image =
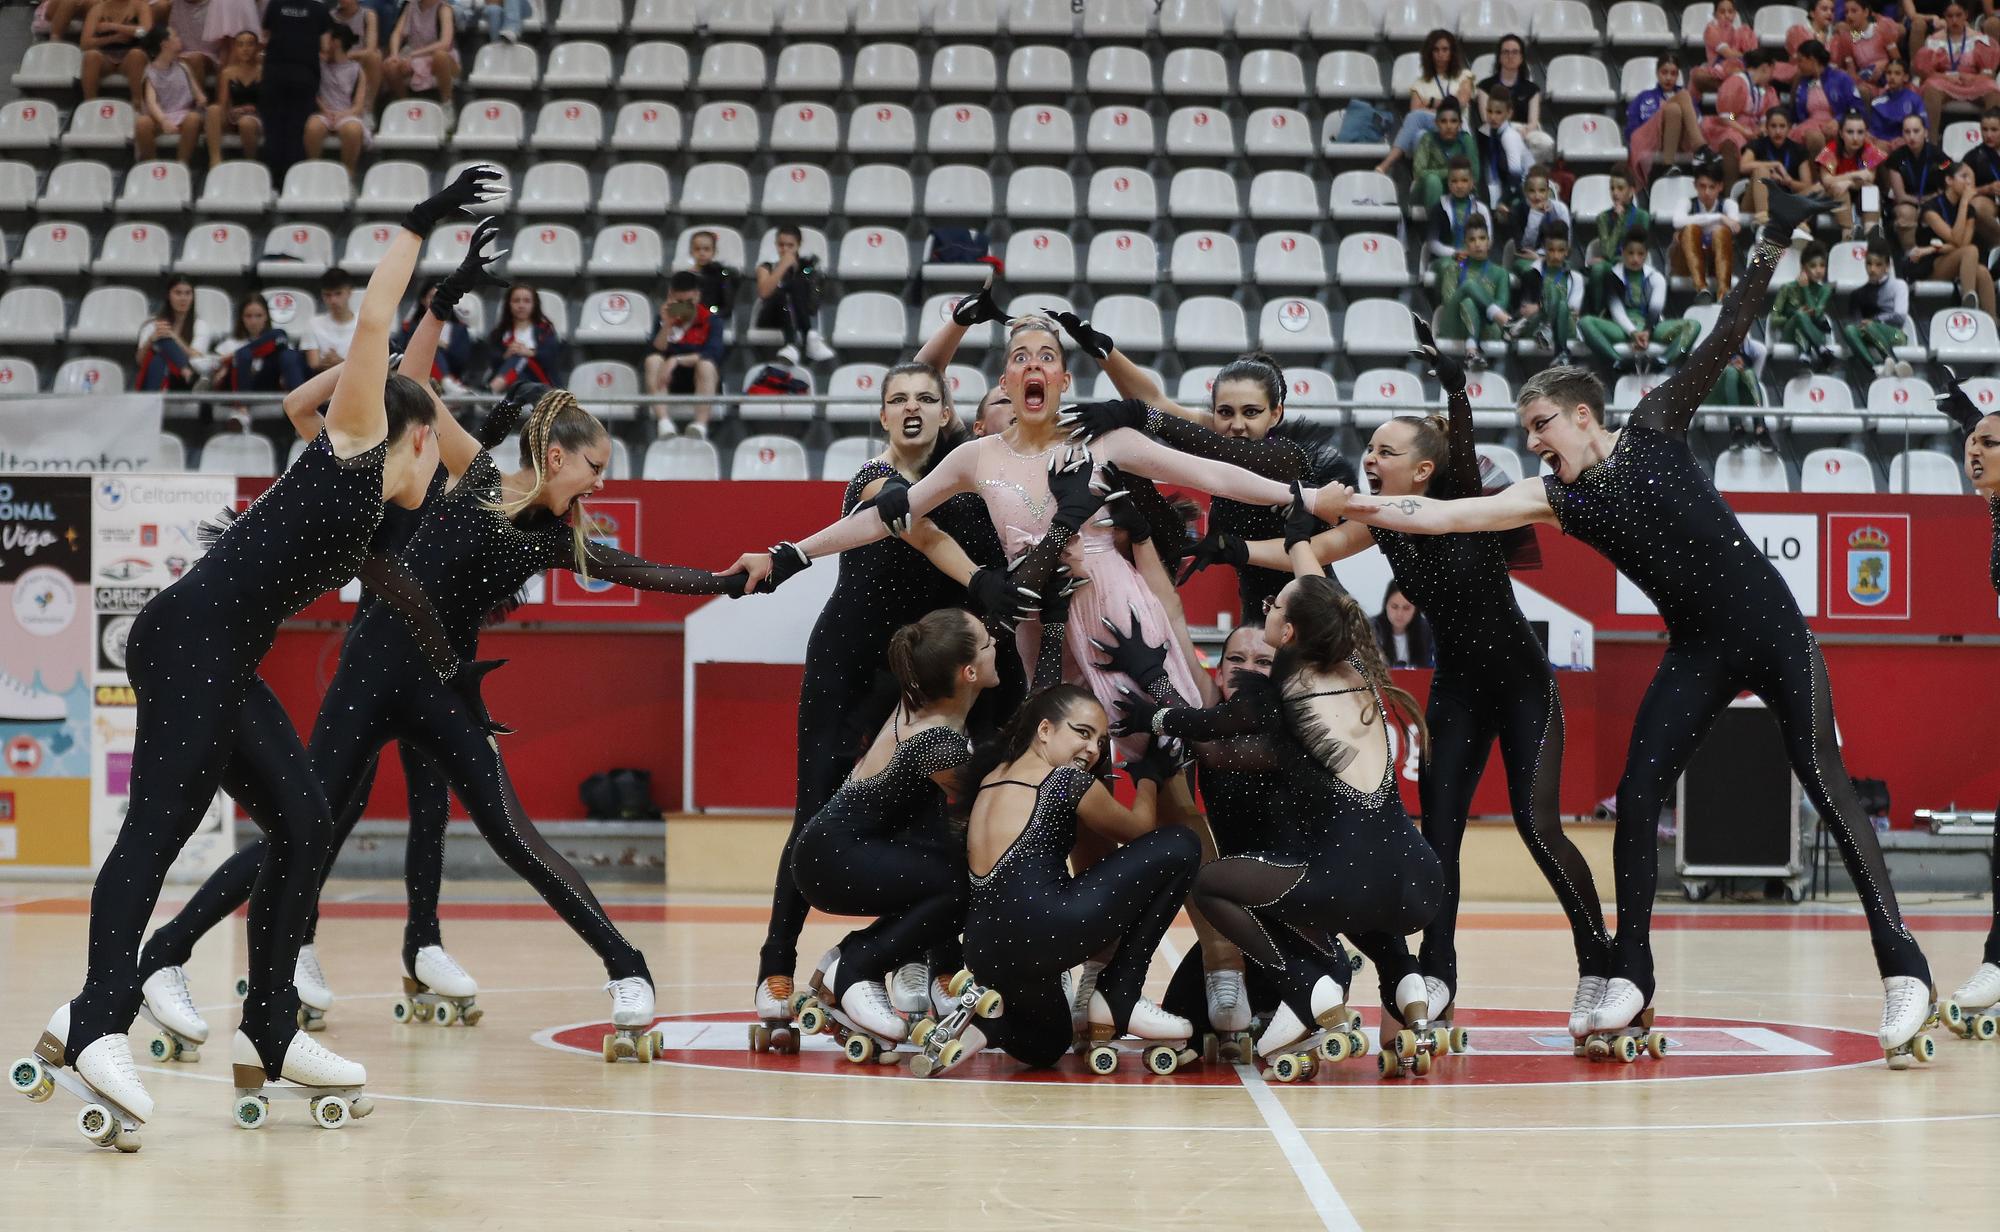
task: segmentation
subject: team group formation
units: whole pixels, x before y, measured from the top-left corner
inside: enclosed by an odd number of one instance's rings
[[[1834,837],[1861,902],[1884,995],[1878,1040],[1891,1068],[1932,1058],[1939,997],[1841,760],[1825,661],[1790,592],[1698,465],[1686,438],[1697,409],[1739,352],[1793,234],[1834,203],[1772,188],[1746,262],[1704,338],[1614,431],[1596,374],[1559,363],[1522,384],[1518,422],[1545,475],[1490,488],[1476,458],[1463,364],[1418,321],[1416,353],[1442,386],[1441,412],[1392,418],[1372,433],[1360,481],[1324,430],[1284,417],[1285,376],[1266,355],[1243,355],[1220,371],[1207,407],[1175,406],[1105,333],[1070,311],[1005,319],[989,284],[881,382],[882,450],[852,477],[830,524],[712,571],[645,560],[592,540],[585,500],[603,485],[612,439],[569,392],[521,381],[469,432],[428,383],[439,334],[462,298],[494,285],[496,221],[485,219],[396,362],[388,341],[426,236],[500,194],[496,169],[476,166],[411,211],[370,279],[347,359],[293,389],[284,407],[308,448],[245,512],[215,522],[208,552],[136,618],[127,655],[139,711],[129,813],[93,887],[84,980],[9,1076],[31,1100],[73,1094],[86,1139],[130,1151],[153,1111],[132,1047],[166,1063],[211,1044],[183,970],[196,940],[247,902],[248,971],[231,1052],[236,1122],[255,1128],[289,1097],[325,1127],[370,1114],[365,1067],[319,1042],[332,996],[312,949],[319,891],[392,739],[410,780],[409,915],[399,1016],[477,1022],[476,982],[445,950],[436,912],[447,792],[457,795],[486,839],[603,961],[611,1004],[604,1058],[650,1060],[659,1045],[649,967],[578,874],[523,814],[504,760],[506,724],[481,701],[480,628],[544,570],[676,594],[737,596],[771,590],[810,566],[838,572],[809,640],[797,719],[797,803],[756,974],[750,1048],[792,1053],[805,1033],[831,1032],[855,1063],[907,1061],[918,1076],[946,1075],[983,1050],[1042,1068],[1079,1049],[1092,1073],[1259,1060],[1285,1082],[1370,1050],[1350,984],[1364,954],[1380,974],[1382,1076],[1419,1076],[1464,1043],[1455,937],[1461,843],[1476,782],[1497,740],[1516,827],[1569,921],[1578,975],[1566,1023],[1580,1057],[1661,1057],[1650,932],[1661,805],[1715,716],[1744,689],[1777,717],[1792,769]],[[1514,599],[1510,573],[1537,567],[1536,525],[1589,543],[1652,598],[1670,631],[1667,650],[1635,716],[1617,802],[1613,932],[1588,866],[1559,824],[1564,718],[1546,653]],[[357,576],[366,588],[309,740],[303,742],[257,670],[285,619]],[[1437,672],[1425,706],[1392,684],[1370,622],[1331,566],[1374,545],[1431,624]],[[220,788],[262,828],[169,922],[144,936],[166,872]],[[1174,587],[1217,564],[1235,569],[1242,614],[1211,676],[1193,646]],[[2000,415],[1981,416],[1947,371],[1941,407],[1964,431],[1964,472],[1994,509],[1993,580],[2000,588]],[[1003,324],[1005,371],[976,408],[955,408],[941,375],[968,328]],[[1961,1034],[1990,1036],[2000,992],[2000,915],[1979,966],[1941,1009]],[[1200,935],[1157,1004],[1142,994],[1156,949],[1183,908]],[[869,919],[800,973],[796,946],[808,909]],[[1410,732],[1421,753],[1421,825],[1403,811],[1392,730]],[[1073,349],[1099,363],[1121,398],[1069,403]],[[1155,483],[1211,495],[1205,536]],[[490,451],[518,430],[517,458]]]

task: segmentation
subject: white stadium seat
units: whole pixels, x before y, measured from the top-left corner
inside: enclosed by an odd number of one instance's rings
[[[1175,238],[1168,265],[1170,280],[1177,285],[1238,286],[1244,281],[1240,249],[1236,241],[1224,231],[1183,230]]]
[[[1288,50],[1259,49],[1245,53],[1238,67],[1238,95],[1244,98],[1272,98],[1294,100],[1302,98],[1308,93],[1303,62],[1296,53]]]
[[[1161,92],[1168,97],[1191,97],[1214,100],[1228,97],[1229,91],[1229,76],[1226,64],[1220,52],[1206,48],[1183,48],[1169,52],[1161,66]]]
[[[824,167],[798,163],[783,163],[772,167],[766,174],[761,202],[762,212],[772,217],[808,217],[825,218],[832,213],[833,191],[831,178]]]
[[[1422,380],[1402,368],[1372,368],[1359,373],[1354,381],[1352,397],[1356,405],[1354,416],[1356,428],[1369,432],[1399,414],[1422,413],[1429,405]]]
[[[71,159],[61,162],[51,169],[36,206],[38,212],[45,214],[94,214],[110,211],[114,195],[114,175],[109,165],[99,161]]]
[[[57,108],[48,101],[37,98],[16,99],[0,107],[0,149],[49,149],[56,145],[60,135],[60,120]]]
[[[996,129],[991,109],[974,103],[957,103],[939,107],[931,113],[928,126],[927,149],[935,157],[983,156],[992,154],[996,147]]]
[[[730,479],[735,480],[804,480],[809,478],[806,455],[800,442],[787,435],[749,435],[739,442],[732,457]]]
[[[591,194],[588,172],[580,163],[560,161],[537,161],[528,167],[513,201],[514,210],[520,214],[581,215],[589,210]],[[655,199],[659,208],[666,208],[672,202],[664,195]],[[661,188],[665,188],[663,172]]]
[[[990,219],[993,214],[993,188],[990,176],[984,168],[960,165],[946,165],[935,168],[926,180],[923,199],[926,216],[937,218]]]
[[[252,239],[248,230],[239,224],[226,222],[210,222],[190,228],[184,239],[181,255],[175,267],[176,272],[191,276],[212,276],[235,277],[243,275],[254,262]]]
[[[1620,0],[1611,5],[1606,16],[1606,36],[1611,46],[1618,47],[1640,47],[1666,49],[1674,45],[1675,39],[1663,8],[1649,0]]]
[[[1183,300],[1175,315],[1173,342],[1175,349],[1182,352],[1223,352],[1237,354],[1249,349],[1248,330],[1242,307],[1231,300],[1220,296],[1195,296]]]
[[[211,169],[204,180],[203,191],[196,207],[197,213],[243,215],[262,214],[270,208],[274,195],[270,172],[262,163],[245,160],[231,160]]]
[[[647,151],[674,150],[680,148],[682,141],[681,117],[678,109],[668,103],[652,100],[635,100],[624,104],[616,115],[610,144],[612,149],[624,151],[636,150]]]
[[[641,392],[638,373],[630,364],[620,361],[593,361],[576,365],[570,374],[567,387],[578,399],[583,408],[602,419],[629,420],[635,416],[636,404],[595,401],[606,396],[636,395]]]
[[[560,7],[553,28],[555,33],[565,36],[617,33],[624,26],[624,13],[619,0],[560,0]]]
[[[1176,172],[1170,184],[1168,211],[1170,216],[1177,219],[1233,220],[1242,216],[1237,194],[1237,180],[1227,172],[1213,168],[1188,168]]]
[[[868,349],[899,349],[907,343],[909,331],[902,302],[897,296],[879,292],[861,292],[845,295],[837,306],[831,339],[832,345]]]
[[[1393,181],[1385,174],[1371,170],[1342,172],[1334,177],[1329,196],[1329,212],[1332,218],[1342,221],[1400,221],[1401,213]]]
[[[1150,223],[1158,217],[1157,195],[1151,175],[1138,167],[1107,167],[1094,172],[1087,197],[1089,218],[1100,221],[1129,221]]]
[[[763,90],[768,80],[768,68],[763,51],[753,44],[742,42],[717,42],[709,45],[702,55],[696,77],[696,88],[705,92],[757,93]]]
[[[804,102],[778,108],[774,114],[769,149],[778,153],[807,152],[831,153],[839,148],[839,128],[837,111],[823,103]]]
[[[340,257],[340,266],[349,273],[361,276],[370,275],[401,228],[384,221],[365,221],[356,224],[350,229]]]
[[[707,6],[707,29],[710,36],[749,37],[764,37],[773,32],[777,16],[775,3],[769,0],[711,0]]]
[[[1787,492],[1791,490],[1783,459],[1777,455],[1759,449],[1731,448],[1717,457],[1714,468],[1713,481],[1718,490],[1724,492]]]
[[[1310,175],[1295,170],[1268,170],[1259,172],[1253,177],[1248,194],[1250,217],[1257,220],[1305,222],[1320,219],[1324,213],[1317,186]]]
[[[1946,454],[1928,450],[1909,450],[1897,454],[1890,461],[1888,491],[1920,494],[1958,495],[1964,491],[1961,468],[1957,460]]]
[[[1160,277],[1160,261],[1155,241],[1143,231],[1102,230],[1093,235],[1087,255],[1085,279],[1094,285],[1154,285]]]
[[[1226,159],[1234,157],[1238,152],[1233,125],[1225,112],[1213,107],[1196,106],[1177,109],[1169,116],[1166,129],[1166,151],[1170,159]]]
[[[906,219],[914,212],[914,187],[909,171],[900,165],[870,164],[854,168],[847,177],[844,207],[850,218],[873,217]],[[1009,210],[1016,217],[1022,217],[1021,212]]]
[[[594,276],[630,277],[635,276],[658,277],[665,263],[664,245],[658,231],[652,227],[634,222],[625,222],[604,227],[596,233],[584,273]]]
[[[1362,299],[1349,301],[1343,325],[1343,349],[1354,354],[1405,357],[1417,344],[1410,311],[1397,301],[1382,299]]]
[[[1018,107],[1011,113],[1007,129],[1006,145],[1009,153],[1016,155],[1067,158],[1076,152],[1076,137],[1073,120],[1066,108],[1050,105]]]
[[[1385,287],[1390,288],[1408,286],[1411,282],[1407,253],[1401,240],[1390,233],[1358,232],[1342,237],[1335,265],[1336,277],[1341,286],[1355,288]]]
[[[1152,62],[1145,52],[1133,47],[1102,47],[1093,51],[1085,71],[1085,91],[1094,96],[1117,96],[1148,97],[1154,92],[1154,74]]]
[[[1100,297],[1092,307],[1090,314],[1093,323],[1118,341],[1121,350],[1131,351],[1156,352],[1164,348],[1165,340],[1161,314],[1157,304],[1150,298],[1137,295],[1116,294]]]
[[[635,44],[628,49],[617,84],[620,90],[631,92],[657,93],[676,92],[687,89],[690,79],[690,63],[686,49],[678,44],[664,41],[650,41]]]
[[[993,52],[987,47],[963,44],[940,47],[933,56],[929,68],[929,87],[935,93],[990,95],[998,88],[998,68]],[[954,26],[950,31],[955,34],[962,32]]]
[[[257,268],[260,277],[291,280],[316,278],[327,270],[334,262],[334,240],[328,228],[315,224],[291,223],[275,227],[267,234]]]
[[[118,213],[139,212],[163,215],[185,212],[191,207],[193,196],[189,170],[186,164],[168,160],[136,163],[126,175],[122,191],[115,205]],[[344,169],[332,164],[341,186],[340,209],[346,206],[347,181]],[[298,208],[313,209],[314,205],[302,203]],[[310,163],[300,165],[317,166],[322,164]]]
[[[878,451],[868,436],[838,438],[828,446],[822,458],[819,477],[823,481],[847,482]]]
[[[921,87],[921,76],[918,58],[914,48],[903,43],[869,43],[856,53],[853,72],[853,87],[857,92],[880,91],[899,93],[914,93]]]
[[[66,316],[61,294],[52,288],[33,286],[15,286],[0,294],[0,342],[45,345],[55,343],[63,337],[66,327]]]
[[[466,86],[483,94],[495,91],[523,91],[533,89],[540,77],[540,65],[536,52],[532,47],[495,40],[480,48],[466,77]]]
[[[544,89],[552,91],[594,91],[606,89],[614,81],[613,58],[610,48],[603,43],[589,40],[575,40],[556,45],[550,52],[547,66],[542,79]]]
[[[375,136],[374,147],[379,150],[431,151],[443,147],[446,139],[445,117],[442,108],[434,101],[414,98],[395,101],[384,108],[379,129]]]
[[[750,185],[748,172],[737,162],[712,162],[692,165],[684,175],[681,190],[681,213],[693,216],[710,215],[740,217],[750,213]]]
[[[508,277],[518,280],[524,277],[571,277],[579,272],[583,258],[581,238],[575,229],[564,224],[542,223],[519,228],[508,247],[507,262]]]
[[[1098,108],[1092,112],[1086,134],[1086,150],[1094,156],[1149,157],[1158,149],[1151,115],[1139,106],[1113,105]]]
[[[653,337],[657,327],[657,318],[644,293],[637,290],[615,289],[595,292],[585,298],[577,314],[574,337],[581,342],[611,344],[644,344]]]
[[[1310,159],[1314,157],[1313,138],[1310,122],[1303,112],[1293,108],[1268,107],[1253,111],[1244,122],[1244,152],[1251,158],[1290,160]]]
[[[197,469],[199,473],[229,475],[244,477],[273,477],[279,474],[274,444],[269,438],[248,432],[224,432],[211,437],[203,446]]]
[[[461,113],[451,143],[453,149],[465,151],[517,151],[523,148],[526,134],[524,115],[519,104],[503,97],[468,102]]]
[[[138,337],[142,325],[151,317],[152,309],[144,293],[133,286],[94,287],[84,297],[79,307],[76,321],[67,334],[71,342],[128,345]]]
[[[596,205],[598,212],[605,215],[641,215],[657,217],[662,210],[671,207],[674,199],[667,170],[655,163],[621,161],[606,171]],[[517,208],[523,213],[554,212],[528,209],[525,203]]]
[[[900,281],[910,276],[911,260],[907,238],[900,231],[882,227],[862,227],[849,230],[840,243],[834,276],[846,281]],[[1018,277],[1010,263],[1010,277]]]
[[[123,99],[100,98],[81,103],[72,114],[69,128],[62,137],[61,143],[65,149],[101,149],[124,150],[132,144],[135,124],[135,110],[131,103]]]
[[[707,103],[698,109],[692,122],[688,143],[689,149],[697,153],[751,153],[759,148],[761,134],[756,109],[750,103],[719,101]]]
[[[80,276],[88,267],[91,255],[90,231],[83,223],[71,221],[52,221],[35,225],[26,233],[12,267],[15,274],[36,274],[56,276]]]
[[[1868,459],[1859,452],[1844,448],[1818,448],[1808,453],[1800,463],[1801,492],[1872,493],[1876,491],[1875,477]]]
[[[0,357],[0,398],[31,395],[40,392],[39,370],[32,361],[17,357]]]
[[[916,126],[913,114],[908,107],[893,102],[862,103],[850,116],[847,143],[848,151],[857,156],[885,154],[911,154],[917,147]]]
[[[705,439],[690,437],[677,437],[653,442],[646,451],[642,464],[641,477],[648,480],[714,481],[720,479],[720,460],[714,445]]]
[[[1327,268],[1322,245],[1318,239],[1303,231],[1274,230],[1262,232],[1258,237],[1253,259],[1254,280],[1264,287],[1320,287],[1327,282]]]
[[[330,160],[309,160],[296,163],[288,170],[276,204],[279,211],[285,214],[306,213],[345,213],[349,209],[353,195],[353,185],[341,163]]]
[[[1072,239],[1066,232],[1052,229],[1019,229],[1010,235],[1003,253],[1008,283],[1016,285],[1051,284],[1068,285],[1076,280],[1077,270],[1076,256]]]
[[[1073,221],[1077,215],[1077,188],[1068,170],[1048,167],[1024,167],[1013,172],[1008,181],[1005,197],[1006,214],[1013,221],[1050,220]]]
[[[1067,96],[1075,87],[1075,72],[1068,52],[1061,47],[1037,45],[1015,47],[1008,59],[1005,78],[1005,89],[1015,97],[1041,95]]]
[[[534,150],[594,151],[601,149],[604,143],[604,122],[601,110],[594,102],[571,98],[551,100],[543,104],[538,114],[530,144]]]
[[[1939,361],[1979,364],[2000,363],[2000,334],[1996,334],[1994,319],[1981,310],[1961,307],[1938,310],[1931,319],[1929,337],[1932,355]]]

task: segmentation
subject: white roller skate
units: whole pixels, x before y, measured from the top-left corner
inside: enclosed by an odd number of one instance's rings
[[[46,1102],[58,1086],[84,1103],[75,1121],[80,1134],[94,1145],[108,1147],[127,1153],[139,1151],[138,1130],[151,1115],[154,1101],[138,1079],[126,1033],[106,1034],[83,1049],[72,1068],[63,1062],[70,1019],[68,1002],[56,1009],[31,1055],[18,1059],[10,1068],[10,1082],[14,1089],[34,1102]]]
[[[1568,1022],[1568,1029],[1573,1041],[1573,1056],[1586,1056],[1586,1039],[1590,1033],[1592,1017],[1604,998],[1608,982],[1605,977],[1593,975],[1581,976],[1574,996]]]
[[[1403,1027],[1392,1036],[1388,1031],[1389,1016],[1385,1014],[1378,1068],[1382,1079],[1393,1080],[1409,1076],[1428,1077],[1436,1055],[1448,1055],[1450,1048],[1446,1032],[1432,1023],[1429,980],[1415,972],[1402,976],[1394,991],[1395,1017],[1401,1021]],[[1450,994],[1439,981],[1447,1005]]]
[[[2000,1007],[2000,965],[1985,962],[1953,995],[1943,1008],[1944,1023],[1954,1032],[1964,1038],[1989,1041],[2000,1035],[2000,1013],[1996,1013],[1996,1007]]]
[[[315,1032],[324,1031],[326,1016],[331,1007],[334,997],[319,963],[313,945],[307,944],[299,949],[295,965],[294,985],[300,1002],[298,1020],[300,1028]]]
[[[1924,1031],[1940,1021],[1934,989],[1923,980],[1907,976],[1890,976],[1883,979],[1885,1002],[1878,1039],[1890,1068],[1896,1070],[1908,1069],[1911,1059],[1926,1063],[1935,1058],[1935,1041]]]
[[[800,1011],[799,1024],[801,1034],[831,1033],[842,1045],[846,1058],[857,1065],[871,1061],[892,1065],[897,1063],[896,1045],[907,1035],[910,1024],[896,1013],[883,984],[873,980],[857,980],[837,999],[833,995],[840,958],[837,948],[823,956],[813,976],[810,997]]]
[[[362,1091],[367,1075],[364,1066],[336,1055],[303,1031],[295,1032],[288,1044],[278,1080],[268,1082],[265,1066],[253,1041],[240,1028],[232,1042],[232,1065],[236,1096],[233,1112],[235,1123],[242,1129],[258,1129],[269,1120],[272,1097],[305,1099],[314,1124],[323,1129],[342,1129],[350,1120],[371,1114],[373,1103]]]
[[[1621,977],[1613,977],[1607,983],[1604,995],[1591,1015],[1584,1055],[1591,1060],[1615,1059],[1626,1064],[1634,1063],[1642,1052],[1658,1060],[1663,1059],[1669,1047],[1668,1037],[1654,1029],[1655,1011],[1634,983]]]
[[[627,977],[607,982],[603,989],[611,995],[613,1003],[612,1024],[614,1031],[603,1037],[602,1054],[606,1062],[629,1060],[650,1063],[661,1049],[660,1033],[653,1031],[655,1000],[653,985],[644,977]]]
[[[978,984],[970,970],[959,970],[946,985],[946,995],[951,998],[949,1011],[937,1019],[923,1018],[912,1027],[909,1039],[920,1051],[912,1063],[912,1072],[918,1077],[936,1076],[956,1067],[985,1047],[987,1039],[975,1020],[996,1017],[1004,1012],[1004,1000],[999,992]]]
[[[906,963],[894,972],[888,984],[888,993],[892,1007],[899,1013],[913,1020],[923,1018],[934,1009],[930,990],[931,980],[929,964],[920,962]]]
[[[950,990],[951,980],[941,975],[933,975],[928,988],[932,1016],[940,1020],[951,1013],[957,1002]],[[1067,973],[1064,974],[1065,992],[1067,993]]]
[[[177,1061],[196,1062],[199,1045],[207,1041],[209,1025],[201,1018],[192,1001],[184,968],[172,965],[153,972],[142,985],[142,1014],[152,1025],[152,1029],[140,1036],[140,1045],[151,1060],[160,1062]]]
[[[1192,1025],[1186,1018],[1165,1012],[1141,996],[1135,1003],[1122,1036],[1117,1029],[1107,999],[1093,987],[1086,1015],[1086,1031],[1089,1045],[1085,1060],[1091,1073],[1102,1076],[1116,1072],[1122,1051],[1140,1051],[1147,1070],[1156,1075],[1168,1075],[1200,1055],[1187,1047],[1192,1035]]]
[[[1243,971],[1226,969],[1205,972],[1205,991],[1210,1030],[1202,1039],[1202,1054],[1205,1062],[1233,1064],[1247,1063],[1254,1054],[1254,1041],[1248,1032],[1253,1022]]]
[[[754,1011],[760,1019],[748,1027],[748,1045],[751,1051],[792,1055],[799,1051],[799,1035],[794,1021],[793,998],[793,981],[789,976],[773,975],[760,980],[753,997]]]
[[[1440,978],[1425,975],[1424,980],[1427,1004],[1432,1008],[1432,1026],[1442,1032],[1447,1052],[1463,1053],[1469,1049],[1469,1030],[1455,1026],[1455,1012],[1457,1007],[1454,990]]]
[[[1077,1050],[1082,1051],[1088,1048],[1088,1031],[1089,1011],[1099,977],[1106,964],[1093,960],[1085,961],[1073,984],[1069,985],[1073,1036]]]
[[[1310,1004],[1315,1018],[1311,1024],[1302,1021],[1288,1003],[1282,1000],[1258,1041],[1257,1054],[1271,1063],[1268,1076],[1282,1082],[1312,1079],[1321,1062],[1332,1063],[1367,1054],[1367,1038],[1359,1031],[1359,1020],[1346,1006],[1346,991],[1336,980],[1322,975],[1313,985]]]
[[[420,947],[414,959],[414,973],[407,972],[403,978],[403,996],[392,1005],[392,1016],[400,1023],[433,1022],[440,1026],[448,1026],[455,1022],[468,1026],[476,1025],[483,1016],[483,1010],[476,1006],[477,983],[440,945]]]

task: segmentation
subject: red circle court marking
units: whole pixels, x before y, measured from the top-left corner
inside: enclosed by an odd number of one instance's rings
[[[1881,1051],[1873,1035],[1853,1030],[1742,1019],[1681,1016],[1660,1018],[1658,1026],[1670,1039],[1670,1054],[1662,1063],[1643,1056],[1637,1063],[1596,1062],[1573,1056],[1565,1024],[1548,1010],[1471,1009],[1455,1024],[1471,1031],[1471,1052],[1437,1059],[1429,1077],[1414,1083],[1476,1086],[1658,1081],[1676,1079],[1741,1077],[1850,1067],[1880,1060]],[[666,1039],[656,1063],[821,1077],[912,1078],[907,1066],[848,1063],[831,1034],[808,1037],[798,1055],[758,1054],[747,1049],[748,1013],[734,1011],[662,1016],[655,1025]],[[1068,1055],[1053,1069],[1027,1070],[997,1049],[981,1053],[952,1074],[958,1080],[1036,1083],[1232,1085],[1239,1081],[1233,1066],[1197,1062],[1164,1079],[1146,1072],[1137,1052],[1123,1054],[1118,1072],[1102,1079],[1087,1072],[1081,1056]],[[1312,1085],[1364,1085],[1380,1083],[1374,1059],[1379,1013],[1364,1013],[1364,1031],[1371,1036],[1370,1057],[1322,1067]],[[598,1057],[609,1023],[584,1023],[544,1030],[533,1038],[546,1046]]]

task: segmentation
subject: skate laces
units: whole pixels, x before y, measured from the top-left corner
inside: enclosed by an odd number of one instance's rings
[[[1572,1013],[1594,1010],[1603,1000],[1607,985],[1602,977],[1587,977],[1580,979],[1572,1004]]]
[[[870,1010],[894,1018],[894,1010],[885,986],[878,981],[870,979],[858,982],[849,989],[858,988],[866,1005]]]
[[[177,966],[162,970],[166,978],[164,982],[173,1007],[184,1012],[191,1018],[198,1018],[184,968]]]
[[[423,952],[429,955],[429,960],[441,973],[451,976],[470,978],[465,969],[446,951],[441,946],[425,947]]]
[[[1236,1008],[1239,1002],[1237,981],[1231,977],[1235,973],[1218,971],[1207,973],[1205,981],[1207,997],[1212,1007],[1219,1010],[1230,1010]]]
[[[929,996],[929,980],[926,970],[920,966],[912,964],[900,968],[895,975],[896,992],[906,999],[914,999]]]
[[[312,947],[307,946],[300,949],[296,963],[296,972],[303,975],[311,982],[320,987],[327,987],[325,976]]]
[[[614,1014],[624,1011],[640,1011],[645,1009],[645,999],[646,981],[638,977],[630,977],[620,980],[608,981],[604,989],[612,996],[614,1004]]]
[[[792,977],[777,975],[765,977],[762,982],[764,988],[773,999],[781,1002],[789,1000],[794,990]]]
[[[1912,1013],[1922,998],[1928,995],[1928,991],[1922,981],[1908,979],[1904,980],[1892,980],[1887,987],[1883,1019],[1885,1026],[1894,1024]]]

